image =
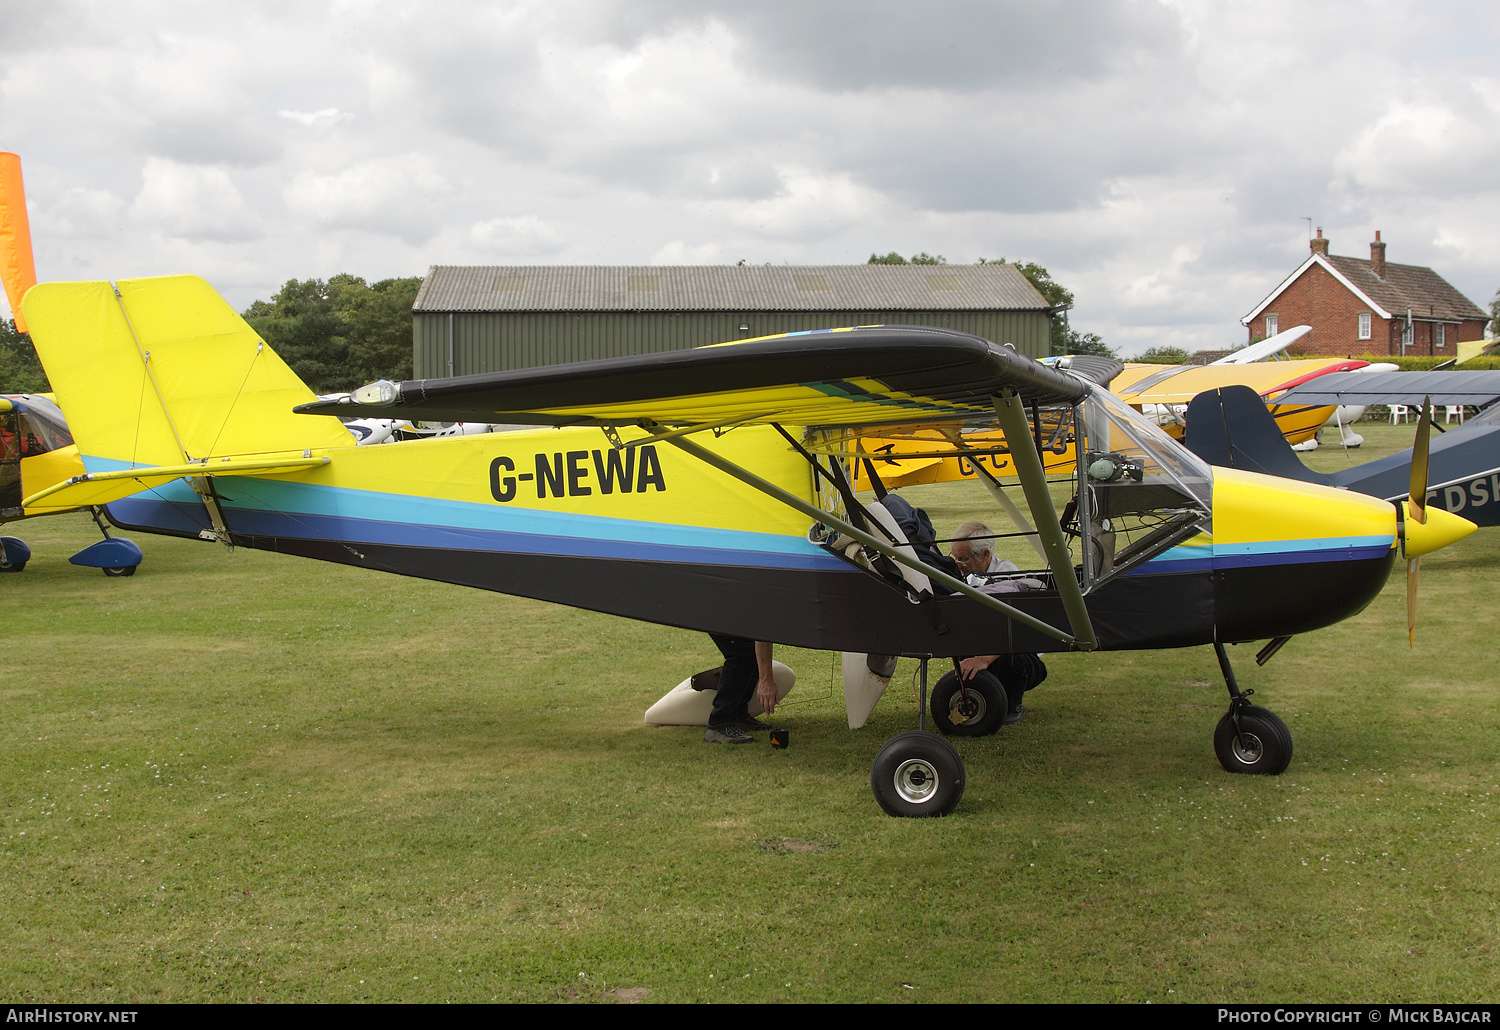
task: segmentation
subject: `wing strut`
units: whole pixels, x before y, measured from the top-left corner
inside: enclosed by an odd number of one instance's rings
[[[904,553],[891,544],[857,528],[718,455],[683,437],[671,437],[667,441],[706,463],[815,520],[836,529],[893,561],[926,574],[929,578],[985,606],[1052,638],[1073,646],[1082,646],[1079,638],[981,592],[942,571]],[[1054,578],[1072,585],[1075,595],[1078,590],[1066,546],[1062,551],[1067,560],[1063,566],[1054,566]],[[1093,631],[1085,610],[1082,623],[1088,633],[1088,649],[1094,649]],[[1019,449],[1031,453],[1037,470],[1037,479],[1041,481],[1040,462],[1028,448]],[[1042,492],[1047,499],[1048,511],[1053,509],[1043,481]],[[1070,619],[1076,628],[1078,622],[1069,611]],[[1051,525],[1058,526],[1055,513]],[[1065,612],[1068,603],[1064,594]],[[1055,531],[1061,537],[1060,528]]]
[[[1075,637],[1074,644],[1082,650],[1095,650],[1098,644],[1078,581],[1074,578],[1072,559],[1051,498],[1040,457],[1036,450],[1025,446],[1012,446],[1011,453],[1026,499],[1036,522],[1036,526],[1057,590]],[[994,404],[1000,426],[1008,440],[1023,441],[1031,436],[1024,406],[1015,389],[1005,388],[995,397]]]

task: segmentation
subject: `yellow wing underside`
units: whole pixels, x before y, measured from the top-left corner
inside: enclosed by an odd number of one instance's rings
[[[1128,364],[1125,369],[1111,384],[1111,391],[1129,404],[1186,404],[1200,392],[1235,385],[1246,385],[1263,396],[1288,383],[1319,371],[1348,363],[1345,358],[1323,358],[1213,366],[1181,366],[1142,364]]]

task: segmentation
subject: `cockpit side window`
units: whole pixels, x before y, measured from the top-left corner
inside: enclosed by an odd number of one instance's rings
[[[65,423],[59,418],[53,419],[49,413],[40,410],[30,409],[19,414],[18,434],[21,457],[29,457],[50,452],[70,445],[74,442]]]
[[[21,502],[21,489],[19,464],[20,452],[18,431],[19,415],[14,411],[0,412],[0,512],[19,509]]]

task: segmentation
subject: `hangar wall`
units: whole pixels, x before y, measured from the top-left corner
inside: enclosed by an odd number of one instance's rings
[[[1011,343],[1020,352],[1039,358],[1048,354],[1050,319],[1046,312],[956,311],[766,312],[475,312],[414,314],[414,377],[435,378],[681,349],[784,332],[872,324],[909,324],[938,326],[971,333],[1002,344]],[[447,370],[450,324],[452,332],[453,371]]]

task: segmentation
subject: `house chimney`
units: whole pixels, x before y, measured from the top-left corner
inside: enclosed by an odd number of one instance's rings
[[[1378,279],[1384,281],[1386,270],[1386,262],[1385,258],[1386,244],[1381,241],[1381,234],[1378,229],[1375,233],[1375,239],[1371,246],[1371,259],[1372,271]]]
[[[1309,241],[1312,254],[1320,254],[1327,258],[1329,250],[1329,241],[1323,237],[1323,231],[1320,226],[1317,230],[1317,236]]]

